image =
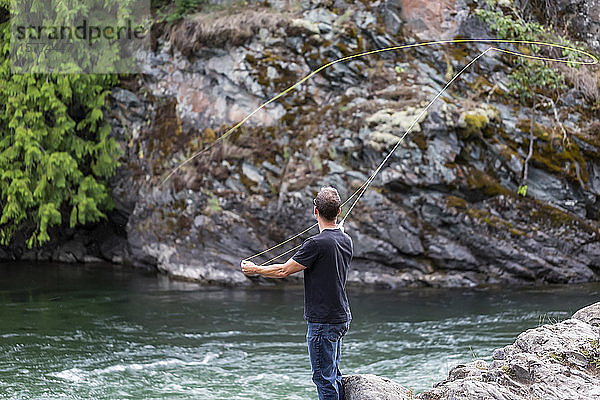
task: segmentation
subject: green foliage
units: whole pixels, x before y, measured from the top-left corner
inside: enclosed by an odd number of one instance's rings
[[[501,39],[516,40],[523,40],[534,41],[538,40],[547,33],[546,28],[537,22],[525,21],[519,17],[510,15],[506,15],[502,9],[498,8],[496,2],[487,0],[486,3],[489,9],[479,9],[475,10],[475,14],[490,26],[490,27]]]
[[[217,197],[214,193],[210,191],[206,191],[205,194],[209,195],[208,196],[207,206],[209,213],[217,213],[221,211],[222,210],[221,208]]]
[[[498,6],[496,0],[486,0],[487,9],[477,9],[475,12],[477,16],[487,23],[500,39],[528,41],[537,41],[557,44],[570,47],[577,47],[563,36],[556,34],[553,30],[533,21],[526,21],[513,9],[509,14],[505,13],[504,9]],[[561,73],[549,67],[540,60],[525,60],[520,58],[515,69],[509,76],[510,80],[509,87],[515,95],[519,97],[521,101],[526,102],[532,100],[536,93],[542,90],[553,91],[565,88],[564,77]],[[519,46],[519,51],[526,54],[531,51],[536,54],[540,54],[540,45]],[[563,49],[561,55],[573,62],[577,57],[577,53],[572,50]]]
[[[103,118],[103,109],[109,89],[119,81],[115,75],[39,74],[11,74],[10,53],[10,32],[9,21],[0,22],[0,244],[8,245],[15,232],[21,229],[29,236],[27,243],[29,247],[40,245],[49,240],[48,229],[63,222],[63,218],[68,216],[71,227],[105,218],[104,211],[112,208],[112,200],[104,180],[115,173],[120,150],[114,138],[110,137],[110,126]],[[0,10],[6,10],[8,0],[0,0]]]
[[[523,185],[518,188],[518,194],[524,197],[526,196],[527,190],[527,185]]]
[[[557,90],[566,88],[564,77],[561,73],[553,69],[549,68],[539,61],[525,61],[519,60],[517,68],[509,75],[510,80],[508,86],[514,94],[518,96],[522,102],[527,102],[533,99],[536,93],[543,90],[552,92]]]
[[[24,73],[43,73],[59,71],[63,73],[129,73],[137,70],[135,58],[132,53],[133,49],[149,43],[150,11],[144,1],[136,0],[90,0],[73,2],[61,0],[20,0],[13,1],[10,15],[14,37],[11,50],[11,56],[13,63],[13,72]]]
[[[176,0],[172,1],[164,0],[153,0],[152,5],[158,9],[158,13],[162,20],[164,20],[170,23],[176,22],[182,19],[186,16],[198,11],[201,7],[208,2],[205,0]]]

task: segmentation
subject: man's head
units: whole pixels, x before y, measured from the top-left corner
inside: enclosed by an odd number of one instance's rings
[[[324,219],[328,221],[335,221],[336,218],[340,211],[341,201],[340,197],[336,189],[332,187],[323,187],[318,194],[314,200],[314,204],[317,210],[319,215]]]

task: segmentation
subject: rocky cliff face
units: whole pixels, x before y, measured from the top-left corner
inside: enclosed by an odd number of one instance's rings
[[[238,271],[238,262],[312,225],[312,197],[324,184],[337,187],[344,200],[364,182],[414,119],[451,76],[488,47],[480,44],[436,46],[382,53],[335,64],[258,112],[225,141],[214,143],[217,138],[260,105],[322,65],[343,56],[394,45],[440,38],[494,36],[473,13],[476,3],[467,0],[346,2],[340,1],[279,2],[191,17],[176,26],[164,26],[156,31],[154,51],[141,55],[146,71],[114,90],[110,119],[127,155],[112,187],[117,206],[111,222],[125,230],[126,243],[106,235],[93,254],[109,260],[157,267],[174,277],[215,283],[246,284],[252,282]],[[468,286],[504,283],[571,283],[598,280],[600,272],[600,174],[597,70],[583,67],[567,74],[569,86],[554,111],[548,102],[536,115],[534,154],[526,198],[516,194],[529,143],[530,112],[509,95],[506,82],[515,58],[491,52],[469,69],[431,109],[397,150],[345,224],[356,245],[350,282],[390,286]],[[594,1],[574,8],[575,1],[555,12],[586,20],[577,29],[583,39],[596,28]],[[184,166],[164,186],[160,183],[166,174],[195,152],[213,146]],[[254,261],[264,261],[301,242],[301,238]]]
[[[466,365],[458,365],[451,370],[447,379],[434,385],[432,389],[416,395],[411,391],[392,381],[370,375],[353,375],[344,377],[345,400],[362,400],[379,399],[398,400],[413,399],[428,400],[473,399],[508,400],[542,399],[547,400],[598,399],[600,394],[600,302],[576,312],[571,319],[552,325],[545,325],[535,329],[531,329],[518,336],[514,344],[494,351],[492,362],[478,360]]]

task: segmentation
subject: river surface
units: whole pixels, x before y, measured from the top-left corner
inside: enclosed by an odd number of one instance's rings
[[[110,266],[34,265],[0,265],[0,399],[315,399],[316,394],[311,378],[305,342],[306,326],[302,319],[303,293],[300,288],[227,289],[202,287],[195,284],[172,282],[163,276]],[[513,343],[519,333],[529,328],[566,319],[580,307],[600,300],[600,285],[590,285],[528,289],[434,290],[371,291],[351,289],[349,295],[354,318],[343,346],[342,373],[371,373],[390,378],[418,392],[445,378],[451,366],[479,359],[490,360],[493,349]]]

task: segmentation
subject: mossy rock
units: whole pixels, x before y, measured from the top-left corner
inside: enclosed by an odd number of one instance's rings
[[[462,112],[459,118],[458,125],[462,137],[467,138],[475,134],[483,133],[491,121],[497,121],[501,118],[499,112],[495,107],[485,104],[483,104],[473,110]]]
[[[500,184],[499,181],[485,172],[472,168],[470,171],[466,171],[467,182],[469,186],[469,189],[474,190],[480,191],[489,196],[494,196],[502,194],[505,195],[511,194],[511,191]]]
[[[532,164],[537,167],[551,173],[559,175],[564,177],[573,183],[584,186],[588,182],[589,176],[586,166],[586,161],[580,148],[573,140],[569,139],[563,144],[562,133],[557,132],[555,128],[541,125],[534,123],[534,133],[536,140],[532,157]],[[530,128],[530,120],[520,120],[516,126],[524,132],[529,132]],[[523,144],[526,149],[529,145],[529,141],[527,137]]]
[[[450,195],[445,198],[447,206],[450,207],[458,209],[465,210],[469,207],[467,201],[461,198],[451,195]]]
[[[369,138],[368,145],[375,150],[379,152],[383,151],[395,145],[400,141],[400,137],[390,133],[384,132],[374,131],[369,134]]]

